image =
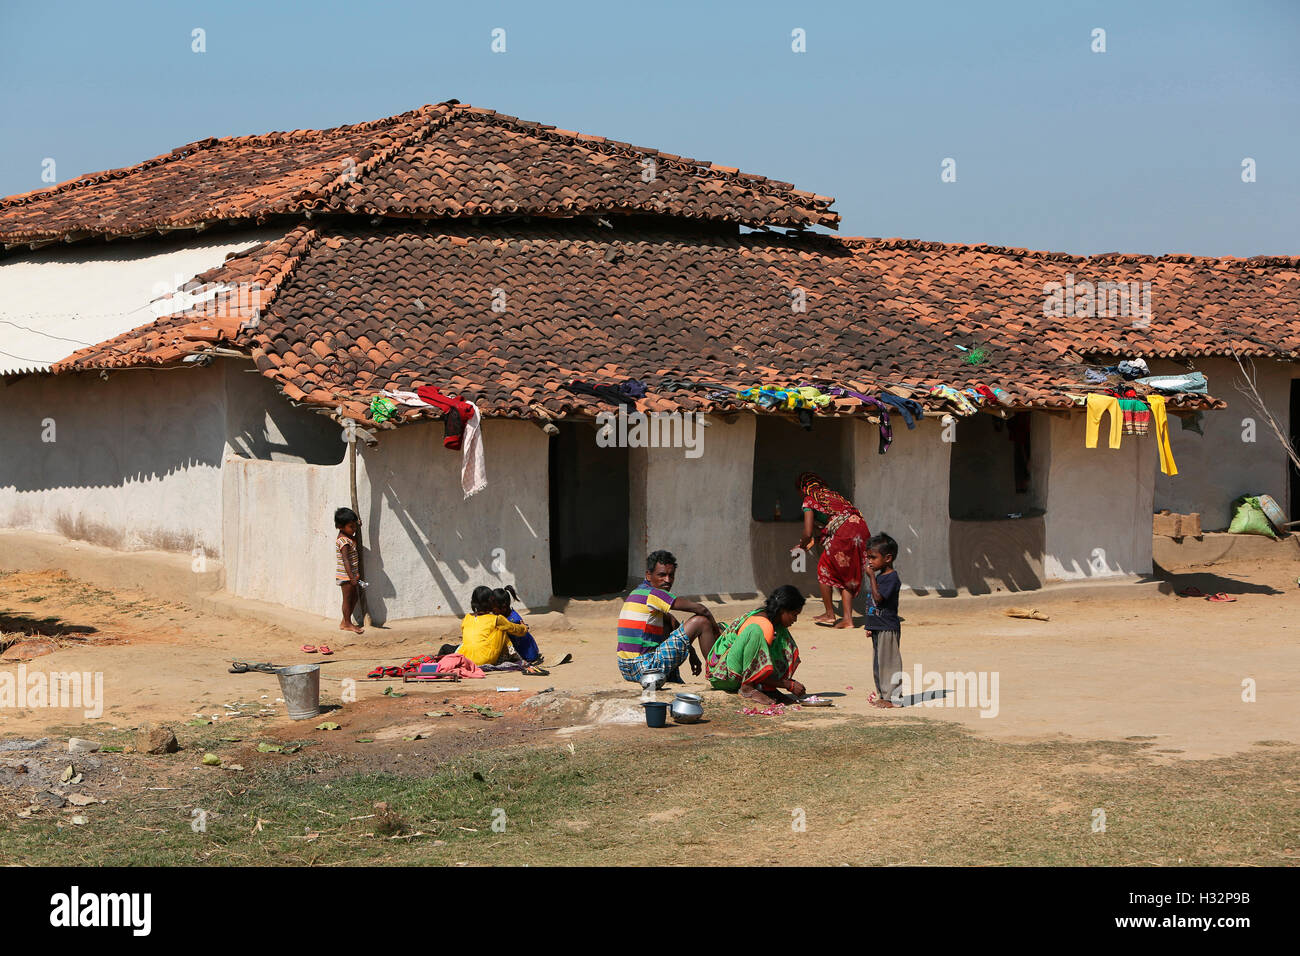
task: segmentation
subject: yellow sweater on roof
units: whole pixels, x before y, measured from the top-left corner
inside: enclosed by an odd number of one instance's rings
[[[527,625],[511,623],[506,617],[490,613],[477,615],[470,613],[462,619],[462,642],[457,652],[479,665],[495,664],[500,661],[509,637],[517,637],[527,633]]]

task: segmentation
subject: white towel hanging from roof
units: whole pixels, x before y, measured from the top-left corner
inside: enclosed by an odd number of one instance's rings
[[[465,422],[462,440],[462,487],[466,499],[484,489],[487,485],[481,424],[481,417],[477,406],[471,402],[466,402],[473,410],[473,414],[469,421]]]

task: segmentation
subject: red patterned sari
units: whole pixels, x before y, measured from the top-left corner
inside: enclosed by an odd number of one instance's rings
[[[846,590],[856,596],[862,585],[866,546],[870,536],[870,530],[864,518],[851,502],[833,490],[816,474],[807,471],[798,478],[799,488],[804,497],[802,508],[826,520],[819,542],[822,552],[817,565],[818,582],[836,589]]]

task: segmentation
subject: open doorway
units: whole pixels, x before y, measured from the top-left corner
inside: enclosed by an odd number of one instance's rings
[[[555,595],[563,597],[586,597],[622,591],[627,583],[630,511],[629,494],[629,449],[596,445],[597,428],[590,423],[558,423],[559,433],[549,441],[549,515],[552,588]]]

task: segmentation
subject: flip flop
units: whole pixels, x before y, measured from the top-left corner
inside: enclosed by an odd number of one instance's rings
[[[321,655],[328,656],[332,655],[333,651],[329,647],[325,645],[321,645],[317,650]]]
[[[1236,602],[1236,598],[1223,592],[1221,592],[1207,597],[1207,600],[1212,603],[1231,603]]]
[[[521,669],[523,674],[531,676],[549,676],[550,671],[535,664],[526,664]]]
[[[1178,592],[1179,596],[1184,597],[1206,597],[1207,595],[1197,587],[1193,586],[1190,586],[1183,589]]]
[[[319,652],[316,646],[308,644],[305,644],[300,647],[300,651],[304,653],[310,654]]]
[[[277,669],[274,664],[263,662],[253,662],[233,661],[229,670],[230,673],[244,673],[250,671],[255,671],[265,673],[276,673]]]
[[[565,653],[560,660],[557,661],[553,666],[558,666],[572,661],[573,657],[571,653]]]

